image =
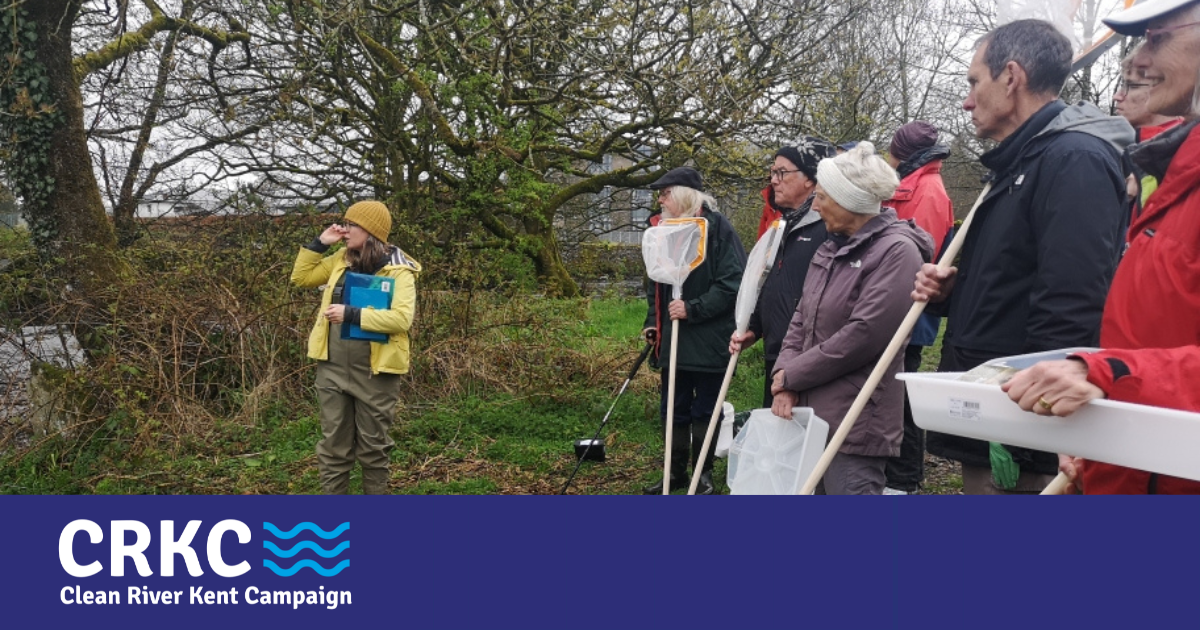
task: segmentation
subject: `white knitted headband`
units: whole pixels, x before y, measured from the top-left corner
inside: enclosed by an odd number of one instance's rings
[[[848,211],[857,214],[875,215],[881,213],[881,202],[872,194],[860,188],[843,175],[834,158],[827,158],[820,161],[817,171],[817,182],[834,201]]]

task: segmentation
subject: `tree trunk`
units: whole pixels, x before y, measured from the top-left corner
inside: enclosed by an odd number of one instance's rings
[[[93,171],[84,123],[84,113],[79,81],[72,64],[71,32],[83,0],[40,0],[25,5],[36,28],[37,38],[31,47],[36,60],[44,69],[49,99],[59,114],[45,136],[34,141],[46,143],[46,161],[42,181],[49,191],[32,199],[26,196],[24,210],[40,253],[48,258],[61,260],[61,270],[78,288],[88,293],[117,281],[123,266],[115,254],[116,244],[114,229],[106,214],[100,190]],[[36,173],[25,171],[23,177],[37,177]],[[22,189],[29,191],[31,182],[26,181]]]
[[[578,297],[581,293],[578,285],[569,274],[562,260],[552,227],[531,220],[525,222],[528,235],[526,243],[526,254],[533,262],[539,278],[539,282],[549,295],[565,297]]]

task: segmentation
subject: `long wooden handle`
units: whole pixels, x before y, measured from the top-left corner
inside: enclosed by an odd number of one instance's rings
[[[1043,495],[1061,495],[1070,483],[1069,479],[1065,473],[1060,472],[1040,494]]]
[[[837,430],[827,445],[815,468],[799,491],[803,495],[812,494],[867,403],[923,311],[928,303],[915,301],[908,313],[886,348]],[[984,187],[957,233],[938,262],[938,268],[948,268],[960,251],[976,211],[992,188],[990,183]]]
[[[670,472],[673,435],[673,426],[676,373],[676,363],[679,320],[672,320],[671,346],[670,357],[666,422],[664,456],[663,495],[668,495],[670,491]]]
[[[703,445],[694,468],[689,488],[688,495],[694,495],[698,485],[699,479],[709,452],[709,447],[720,417],[727,394],[740,352],[740,350],[732,354],[710,420]]]

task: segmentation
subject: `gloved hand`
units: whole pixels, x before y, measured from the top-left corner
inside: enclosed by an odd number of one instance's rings
[[[1006,490],[1011,490],[1016,486],[1020,473],[1019,465],[1013,459],[1011,454],[1002,444],[995,442],[989,442],[989,452],[993,481],[999,487]]]

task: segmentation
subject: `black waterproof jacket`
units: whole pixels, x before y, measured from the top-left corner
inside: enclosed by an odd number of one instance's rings
[[[773,363],[777,358],[790,323],[801,298],[810,263],[815,253],[827,238],[827,230],[818,213],[811,210],[811,197],[797,210],[784,213],[787,235],[781,243],[773,265],[761,290],[755,310],[750,319],[748,330],[764,342],[764,358],[767,363]]]
[[[1133,130],[1123,118],[1106,116],[1088,102],[1070,106],[1056,100],[1037,112],[1010,136],[980,159],[991,171],[992,188],[977,211],[962,249],[955,286],[948,300],[929,309],[949,317],[944,338],[943,369],[949,371],[968,369],[993,358],[1097,343],[1102,307],[1122,249],[1128,216],[1121,150],[1135,139]],[[931,432],[927,449],[934,454],[977,466],[990,466],[986,442]],[[1056,473],[1057,459],[1053,454],[1010,448],[1022,469],[1047,474]]]
[[[728,219],[706,207],[698,215],[708,222],[704,261],[689,274],[682,287],[682,298],[685,302],[688,317],[679,323],[679,346],[676,359],[678,369],[702,372],[725,372],[729,363],[729,340],[735,328],[734,313],[736,299],[746,261],[746,251]],[[670,358],[671,326],[668,309],[672,296],[672,286],[651,281],[647,283],[648,313],[643,328],[656,328],[658,341],[653,358],[657,366],[666,368]]]

